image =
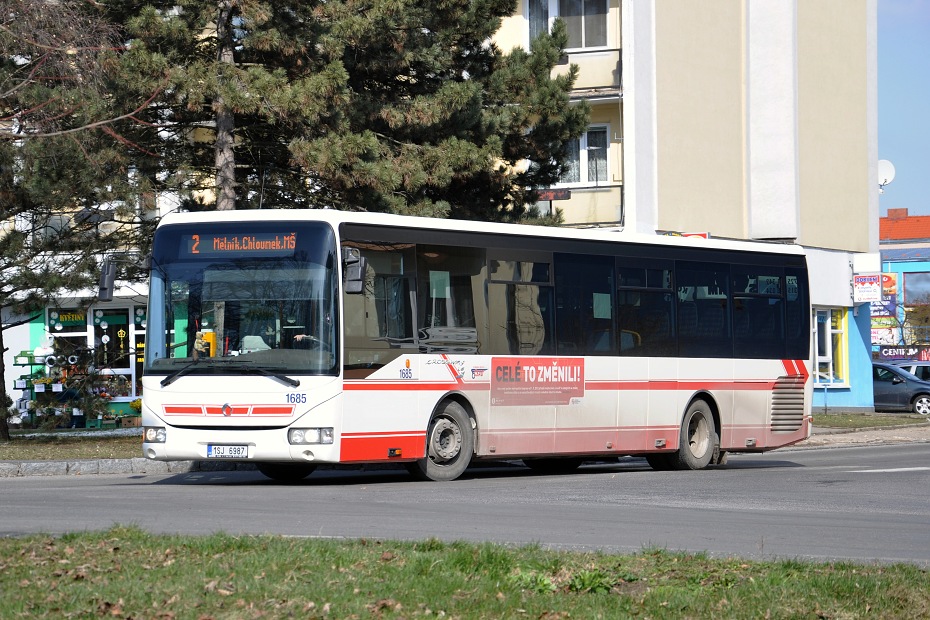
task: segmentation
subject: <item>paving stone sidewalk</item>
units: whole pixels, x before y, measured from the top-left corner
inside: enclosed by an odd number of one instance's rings
[[[835,429],[819,429],[815,427],[813,434],[810,438],[794,446],[795,448],[802,447],[814,448],[819,447],[834,447],[905,443],[921,443],[930,442],[930,419],[926,422],[918,422],[912,425],[866,429],[843,430]]]

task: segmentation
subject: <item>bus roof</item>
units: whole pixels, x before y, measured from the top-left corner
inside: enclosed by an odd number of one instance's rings
[[[424,230],[470,232],[501,235],[567,239],[583,241],[646,244],[650,245],[703,248],[736,251],[801,255],[805,253],[803,247],[792,243],[765,241],[755,241],[639,233],[616,228],[573,228],[487,222],[408,216],[378,213],[342,211],[331,209],[264,209],[258,210],[210,211],[183,213],[172,212],[164,216],[159,223],[159,227],[178,224],[288,221],[316,221],[329,223],[336,230],[343,223]]]

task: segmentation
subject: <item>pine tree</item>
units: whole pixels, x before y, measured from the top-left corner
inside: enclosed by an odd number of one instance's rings
[[[107,67],[116,60],[119,44],[107,22],[86,7],[66,3],[5,0],[0,5],[2,20],[0,24],[0,316],[0,351],[4,351],[3,332],[37,315],[54,297],[84,288],[95,282],[99,257],[104,251],[131,248],[136,242],[131,235],[141,231],[135,199],[140,189],[131,172],[125,146],[109,125],[146,104],[114,101],[107,84]],[[0,439],[10,439],[5,408],[0,413]],[[0,382],[0,403],[8,399],[6,382]],[[5,370],[0,356],[0,378]]]
[[[550,77],[567,41],[562,24],[533,43],[532,54],[519,49],[504,53],[489,42],[503,19],[514,11],[514,0],[354,0],[330,1],[188,0],[180,2],[151,2],[139,11],[136,1],[106,0],[110,18],[124,27],[129,48],[121,60],[123,85],[135,85],[134,99],[165,84],[156,103],[118,127],[121,135],[153,155],[150,178],[165,189],[177,189],[188,198],[186,208],[228,207],[231,190],[237,207],[322,207],[476,219],[520,220],[535,197],[534,190],[557,181],[565,142],[579,135],[586,124],[587,107],[568,103],[575,72],[556,78]]]

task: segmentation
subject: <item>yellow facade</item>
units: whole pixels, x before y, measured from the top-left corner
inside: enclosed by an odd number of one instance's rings
[[[641,230],[704,232],[723,237],[788,240],[810,246],[856,252],[874,252],[877,248],[877,193],[872,183],[877,163],[876,119],[875,0],[662,0],[608,0],[596,10],[606,32],[606,44],[567,49],[567,62],[554,70],[557,74],[576,64],[580,73],[571,98],[590,102],[592,127],[607,129],[607,173],[591,182],[583,178],[556,186],[571,190],[571,199],[554,201],[569,225],[622,224]],[[570,4],[554,0],[522,0],[495,37],[504,51],[518,45],[528,49],[534,11],[548,9],[550,20]]]

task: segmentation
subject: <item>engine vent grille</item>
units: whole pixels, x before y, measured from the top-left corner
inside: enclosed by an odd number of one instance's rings
[[[801,428],[804,417],[805,378],[801,377],[782,377],[775,381],[771,404],[771,431],[776,432],[792,432]]]

